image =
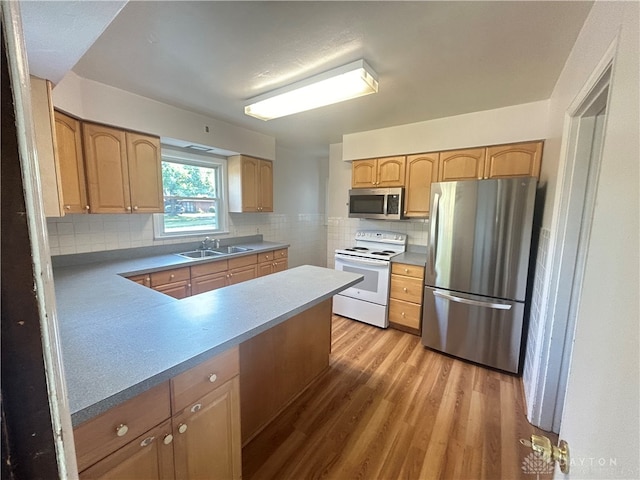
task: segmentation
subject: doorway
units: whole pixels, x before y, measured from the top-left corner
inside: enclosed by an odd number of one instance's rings
[[[592,221],[595,205],[610,90],[613,54],[610,48],[610,54],[596,71],[587,85],[568,110],[565,156],[566,160],[560,195],[561,200],[555,239],[551,248],[552,267],[547,305],[547,317],[551,327],[545,337],[542,348],[543,369],[538,378],[531,421],[541,428],[559,433],[573,346],[577,312],[582,289],[585,262],[588,254]]]

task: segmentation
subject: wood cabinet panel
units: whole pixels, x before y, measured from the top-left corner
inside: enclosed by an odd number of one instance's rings
[[[233,347],[175,377],[171,380],[172,406],[174,413],[182,410],[202,397],[225,383],[233,377],[239,374],[239,351],[238,347]]]
[[[99,416],[74,428],[74,438],[79,472],[103,458],[170,417],[170,389],[169,382],[165,382],[111,409]]]
[[[356,160],[352,162],[352,188],[396,187],[400,187],[404,185],[405,177],[405,156],[396,156],[377,159]]]
[[[252,212],[273,212],[273,162],[242,155],[229,157],[228,162],[229,206],[229,211],[233,213]]]
[[[207,275],[192,278],[191,285],[191,295],[196,295],[228,286],[227,279],[228,272],[225,269],[224,271]]]
[[[539,177],[541,162],[543,142],[539,141],[488,147],[487,150],[486,163],[484,173],[484,178],[506,178],[522,176],[532,176]]]
[[[158,137],[127,132],[126,136],[127,146],[127,158],[132,211],[138,213],[162,213],[164,209],[161,164],[160,141]]]
[[[241,452],[239,398],[239,382],[237,376],[215,390],[207,394],[192,405],[173,417],[175,473],[177,479],[241,479]]]
[[[191,294],[191,284],[187,281],[180,281],[182,282],[171,283],[159,286],[151,287],[155,290],[159,292],[177,299],[181,299],[189,297]]]
[[[405,264],[396,262],[392,262],[391,269],[391,273],[389,307],[389,322],[392,327],[407,331],[416,334],[420,334],[421,328],[421,320],[424,285],[424,267],[419,265]]]
[[[130,280],[143,286],[147,287],[151,287],[151,278],[149,274],[140,274],[142,275],[137,275],[126,277]]]
[[[86,181],[82,143],[82,133],[80,121],[55,110],[54,114],[57,151],[57,155],[59,167],[60,183],[62,193],[63,209],[65,213],[89,213],[87,194]]]
[[[89,202],[91,213],[128,213],[131,205],[128,168],[126,158],[126,136],[124,131],[100,125],[88,123],[82,123]]]
[[[416,278],[422,281],[424,278],[424,267],[416,265],[406,264],[396,262],[392,262],[391,274],[393,274]]]
[[[240,349],[240,387],[242,442],[246,443],[271,420],[317,376],[328,367],[331,331],[331,300],[327,300],[241,344]]]
[[[442,152],[440,153],[439,164],[439,181],[452,181],[483,178],[484,172],[486,148],[476,148],[470,149]]]
[[[228,285],[231,285],[257,278],[257,265],[254,264],[233,269],[229,269],[227,279]]]
[[[431,183],[438,181],[439,156],[438,152],[433,154],[424,154],[408,156],[406,165],[405,186],[404,213],[404,217],[427,217],[429,214]]]
[[[240,257],[236,257],[228,259],[228,270],[232,270],[237,268],[256,264],[258,260],[257,254],[252,254],[250,255],[245,255]]]
[[[419,330],[421,326],[421,305],[417,303],[413,303],[400,300],[394,298],[390,298],[389,303],[389,322],[407,327],[412,329]]]
[[[162,286],[168,284],[186,280],[186,281],[190,280],[190,271],[189,267],[183,267],[181,268],[171,269],[150,273],[151,282],[151,286],[154,287]]]
[[[139,437],[80,473],[80,480],[111,480],[134,479],[157,480],[170,480],[174,478],[173,446],[170,441],[171,431],[171,421],[167,420]]]
[[[211,274],[216,273],[225,272],[228,268],[228,262],[225,260],[217,260],[215,261],[191,266],[191,277],[193,278]]]
[[[404,186],[405,176],[405,168],[406,156],[396,156],[392,157],[382,158],[378,159],[377,172],[378,170],[376,187],[400,187]]]

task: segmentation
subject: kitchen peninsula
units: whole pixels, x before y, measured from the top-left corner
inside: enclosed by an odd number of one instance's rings
[[[214,388],[221,400],[210,401],[211,408],[226,404],[223,416],[238,411],[238,391],[242,409],[242,441],[246,442],[289,401],[328,365],[332,295],[362,280],[360,275],[305,265],[179,300],[137,284],[124,277],[130,274],[175,265],[194,265],[195,261],[168,254],[149,257],[104,260],[92,263],[58,265],[53,268],[64,366],[80,471],[90,471],[90,477],[119,468],[136,455],[156,458],[150,471],[168,469],[178,476],[188,475],[196,440],[183,440],[189,422],[183,421],[186,414],[191,419],[209,409],[207,402]],[[111,413],[128,410],[132,420],[157,412],[156,421],[137,429]],[[172,448],[171,459],[165,454],[124,453],[128,445],[135,447]],[[233,446],[223,446],[220,451],[239,456],[240,437],[236,431]],[[253,251],[278,248],[282,245],[266,242],[251,246]],[[101,424],[107,429],[102,434],[87,426]],[[192,424],[188,433],[204,432]],[[283,383],[276,376],[298,379]],[[195,385],[201,376],[207,385]],[[168,428],[166,435],[159,431],[162,426]],[[145,395],[151,399],[137,405]],[[269,365],[269,358],[282,364]],[[111,458],[107,467],[100,465]],[[240,471],[234,468],[234,478]]]

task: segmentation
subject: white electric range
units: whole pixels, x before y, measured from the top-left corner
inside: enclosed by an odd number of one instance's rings
[[[407,235],[402,233],[385,231],[363,230],[356,233],[353,246],[335,250],[335,269],[364,275],[363,281],[345,290],[334,296],[333,305],[333,313],[383,328],[388,328],[388,306],[391,258],[406,251]]]

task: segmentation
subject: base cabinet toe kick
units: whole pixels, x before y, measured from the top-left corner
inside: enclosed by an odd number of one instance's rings
[[[241,448],[263,429],[320,374],[329,366],[332,300],[328,299],[238,345],[202,363],[75,427],[74,438],[80,479],[175,479],[203,478],[216,479],[241,479]]]

